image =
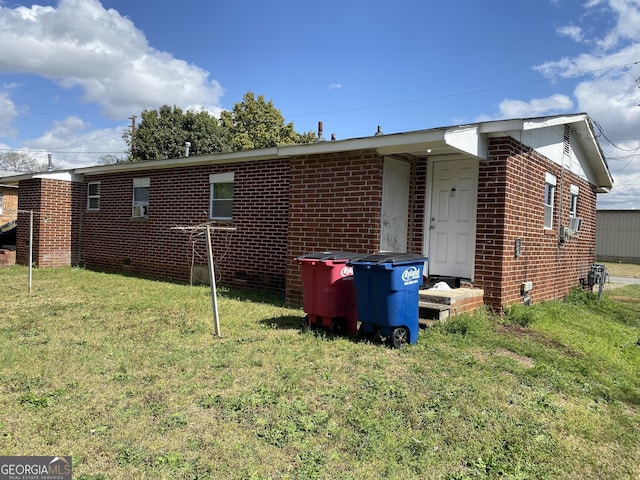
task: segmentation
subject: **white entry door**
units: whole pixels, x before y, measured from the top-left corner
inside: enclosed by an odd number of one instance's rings
[[[429,234],[425,236],[428,240],[429,262],[429,274],[473,279],[476,219],[478,161],[473,159],[451,159],[449,160],[433,160],[432,165],[431,205],[429,217],[425,223],[429,229]]]
[[[407,253],[407,242],[410,163],[387,157],[384,159],[381,228],[380,251],[386,251]]]

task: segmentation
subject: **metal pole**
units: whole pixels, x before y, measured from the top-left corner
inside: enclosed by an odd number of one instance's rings
[[[29,256],[28,263],[29,261],[28,272],[28,291],[30,294],[32,287],[32,275],[33,253],[33,224],[34,214],[33,210],[29,210],[30,218],[29,241]]]
[[[217,302],[216,285],[211,241],[210,230],[210,226],[207,224],[206,231],[206,243],[207,249],[208,267],[211,287],[212,305],[214,324],[214,335],[221,336]]]

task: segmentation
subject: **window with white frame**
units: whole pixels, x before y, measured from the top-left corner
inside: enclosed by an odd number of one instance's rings
[[[569,212],[570,218],[576,218],[577,216],[578,197],[579,191],[579,187],[575,185],[571,185],[570,196],[570,201]]]
[[[211,174],[209,179],[210,185],[210,218],[217,220],[232,220],[233,206],[234,174],[233,172],[218,174]]]
[[[100,206],[100,182],[89,182],[87,188],[87,210],[99,210]]]
[[[149,198],[150,178],[135,178],[133,181],[133,191],[132,214],[132,218],[140,218],[148,216]]]
[[[556,184],[556,176],[546,172],[545,182],[545,186],[544,211],[544,228],[549,229],[553,229],[553,223],[554,207]]]

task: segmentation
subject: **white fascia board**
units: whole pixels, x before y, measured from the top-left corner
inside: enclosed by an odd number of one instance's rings
[[[478,129],[479,133],[491,136],[502,136],[507,132],[524,130],[524,121],[521,119],[512,119],[510,120],[504,120],[484,122],[478,124]]]
[[[540,128],[559,126],[564,126],[565,124],[582,123],[586,120],[586,114],[580,113],[581,114],[568,115],[564,115],[549,117],[531,118],[523,120],[523,130],[528,130]]]
[[[29,173],[27,174],[15,174],[13,175],[0,178],[0,182],[4,184],[5,185],[18,185],[19,182],[23,180],[28,180],[32,178],[33,178],[33,174]]]
[[[278,156],[278,147],[225,153],[220,153],[174,159],[151,160],[107,165],[100,165],[75,169],[75,173],[82,174],[98,174],[122,172],[150,170],[173,168],[191,166],[196,166],[206,164],[216,164],[235,163],[243,161],[254,161],[275,158]]]
[[[18,185],[19,182],[24,180],[39,179],[48,179],[65,181],[76,182],[82,181],[82,177],[69,170],[70,171],[60,171],[44,172],[30,173],[10,176],[8,177],[0,178],[0,182],[6,185]]]
[[[488,134],[492,136],[503,134],[507,134],[514,135],[509,132],[517,132],[568,124],[573,123],[579,123],[584,122],[587,116],[583,113],[578,114],[531,118],[513,119],[490,121],[479,123],[479,132],[483,134]]]
[[[287,145],[278,147],[278,157],[289,157],[301,155],[313,155],[366,149],[374,148],[369,137],[354,139],[335,141],[324,141],[307,144],[301,144]]]
[[[74,172],[70,171],[58,171],[56,172],[49,172],[37,173],[33,174],[32,178],[45,179],[65,181],[72,182],[82,182],[82,176],[78,175]]]
[[[388,155],[400,153],[424,152],[432,148],[437,148],[446,146],[445,137],[445,129],[433,129],[399,134],[395,134],[373,137],[376,142],[376,151],[381,155]]]
[[[478,124],[468,125],[446,129],[444,136],[446,144],[459,151],[482,159],[486,159],[487,151],[487,147],[486,136],[480,134],[480,129]]]
[[[424,148],[428,148],[429,144],[443,141],[443,129],[432,129],[405,133],[389,134],[335,141],[325,141],[308,144],[289,145],[279,147],[279,156],[284,157],[355,151],[360,150],[374,149],[381,154],[388,154],[419,150]]]

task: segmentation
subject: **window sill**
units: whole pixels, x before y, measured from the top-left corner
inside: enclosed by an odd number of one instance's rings
[[[558,234],[557,230],[553,229],[544,228],[544,234],[550,236],[554,236]]]

